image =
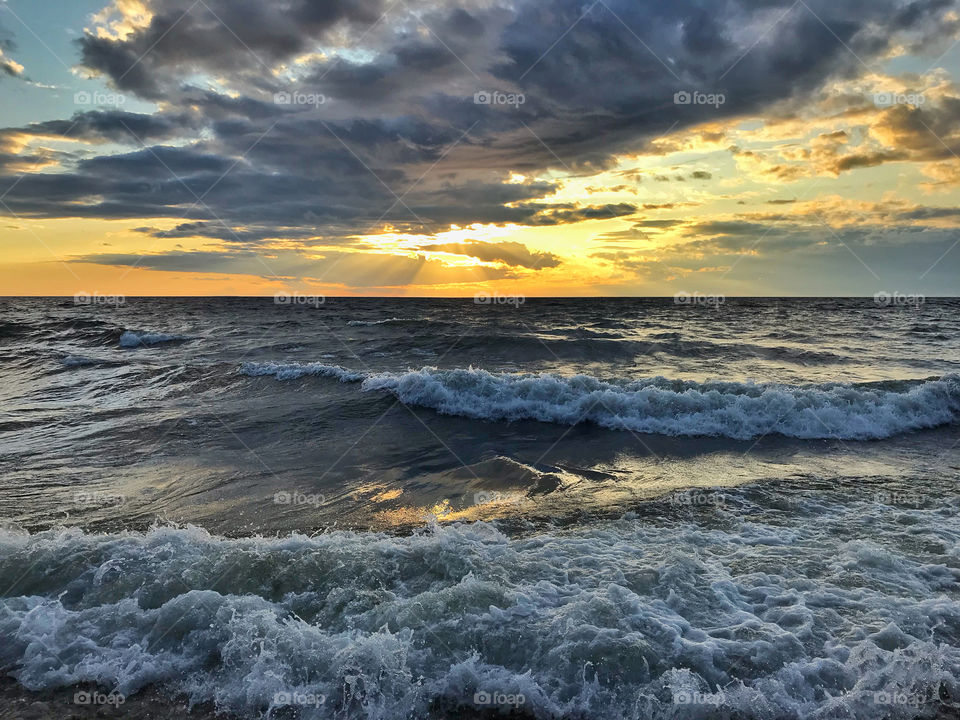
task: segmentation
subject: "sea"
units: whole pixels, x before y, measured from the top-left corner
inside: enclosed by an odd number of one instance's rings
[[[0,667],[27,691],[90,686],[128,698],[149,687],[239,718],[428,718],[864,720],[959,717],[960,696],[960,300],[887,294],[872,298],[530,298],[490,295],[464,299],[346,298],[291,294],[262,298],[127,298],[94,294],[67,298],[0,298]]]

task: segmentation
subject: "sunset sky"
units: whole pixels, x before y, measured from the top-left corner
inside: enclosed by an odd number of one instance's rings
[[[270,294],[282,290],[342,295],[471,295],[478,291],[548,295],[669,295],[680,291],[745,295],[871,295],[879,291],[956,296],[960,277],[960,9],[952,0],[649,0],[463,0],[459,2],[361,0],[0,0],[0,294],[68,296],[81,291],[135,295]]]

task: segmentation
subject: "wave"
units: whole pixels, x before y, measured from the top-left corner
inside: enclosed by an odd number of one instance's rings
[[[102,361],[100,361],[86,356],[78,355],[69,355],[61,359],[62,365],[69,367],[80,367],[96,365]]]
[[[423,318],[414,318],[393,317],[389,318],[376,320],[351,320],[347,322],[347,326],[373,326],[400,323],[411,323],[430,322],[430,320]]]
[[[273,376],[281,380],[297,379],[306,376],[316,376],[337,378],[342,382],[353,382],[365,380],[366,374],[350,371],[338,365],[329,365],[321,363],[280,363],[268,362],[260,363],[248,362],[241,365],[241,372],[250,376]]]
[[[194,339],[188,336],[179,334],[172,334],[153,332],[142,332],[126,331],[119,337],[119,346],[127,348],[131,348],[175,342],[184,342]]]
[[[0,341],[11,338],[18,338],[29,333],[31,329],[29,325],[25,323],[9,321],[10,322],[0,322]]]
[[[746,343],[725,343],[702,340],[683,340],[679,333],[659,333],[646,339],[618,337],[611,332],[607,337],[597,331],[581,330],[514,331],[509,334],[494,332],[467,333],[451,332],[441,337],[446,346],[455,346],[458,352],[475,351],[487,357],[502,357],[521,361],[532,358],[558,358],[587,360],[628,361],[643,357],[655,357],[659,354],[680,358],[710,360],[742,360],[747,359],[774,360],[804,366],[846,364],[854,361],[853,356],[801,347],[763,345]],[[414,347],[421,343],[420,338],[408,337],[395,340],[402,347]]]
[[[343,382],[361,382],[362,391],[388,391],[407,404],[429,407],[443,414],[493,421],[535,420],[570,425],[589,422],[606,428],[675,436],[716,436],[745,440],[769,434],[805,439],[878,440],[911,431],[957,422],[960,417],[960,375],[947,375],[939,379],[880,384],[827,384],[795,386],[757,383],[672,381],[661,377],[641,380],[604,380],[586,375],[571,376],[493,373],[474,368],[445,370],[429,368],[401,373],[361,373],[318,363],[305,364],[247,363],[240,370],[251,376],[269,375],[284,380],[310,375],[334,377]]]
[[[71,354],[59,358],[59,369],[65,371],[84,368],[97,367],[121,367],[127,364],[124,360],[110,359],[77,354]]]
[[[0,601],[0,661],[27,689],[40,690],[93,682],[127,696],[154,684],[243,717],[287,717],[278,706],[298,696],[318,699],[297,717],[393,720],[433,717],[474,717],[484,696],[522,696],[521,711],[537,718],[662,719],[833,717],[866,720],[882,717],[933,717],[939,698],[960,698],[960,605],[956,601],[956,546],[944,552],[944,512],[914,509],[898,511],[852,499],[820,506],[809,518],[764,523],[755,505],[715,508],[726,519],[722,528],[706,529],[689,520],[664,524],[630,515],[577,530],[512,539],[486,523],[432,527],[406,537],[338,531],[312,537],[223,539],[194,528],[156,528],[148,532],[97,535],[65,530],[28,534],[0,530],[0,581],[17,591]],[[909,515],[917,555],[904,550],[902,515]]]

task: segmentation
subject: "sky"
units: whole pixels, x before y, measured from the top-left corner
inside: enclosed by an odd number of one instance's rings
[[[459,0],[0,0],[0,295],[269,295],[280,291],[335,295],[470,296],[477,292],[551,296],[708,294],[789,296],[960,293],[960,0]]]

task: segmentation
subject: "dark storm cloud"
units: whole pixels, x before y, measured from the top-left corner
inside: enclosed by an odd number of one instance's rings
[[[632,215],[637,211],[636,206],[626,203],[618,203],[599,206],[593,206],[576,209],[566,209],[549,211],[531,219],[531,224],[538,225],[564,224],[589,220],[608,219]]]
[[[246,227],[234,229],[219,223],[202,221],[196,222],[181,223],[169,230],[163,230],[152,227],[146,227],[134,228],[134,231],[143,233],[159,239],[172,239],[200,237],[216,238],[228,242],[238,242],[246,244],[255,244],[266,240],[293,239],[312,239],[317,237],[317,233],[308,229],[272,227],[260,227],[254,228]]]
[[[193,234],[245,244],[272,238],[339,238],[340,243],[384,227],[428,234],[473,223],[552,225],[633,215],[638,209],[629,204],[584,207],[550,201],[559,186],[548,182],[506,182],[513,171],[533,177],[549,169],[586,176],[614,165],[615,153],[661,151],[651,142],[670,130],[760,111],[774,103],[799,103],[831,78],[851,77],[889,48],[937,36],[956,3],[894,0],[810,0],[805,4],[782,0],[639,2],[618,0],[588,5],[576,0],[503,4],[464,0],[453,5],[420,1],[391,5],[378,0],[205,0],[147,0],[153,19],[123,36],[87,34],[79,42],[81,64],[125,93],[158,102],[154,115],[113,111],[89,112],[8,131],[21,135],[66,137],[92,143],[122,143],[138,149],[70,162],[61,172],[28,174],[4,199],[13,211],[31,217],[179,218],[192,226],[155,231],[161,239]],[[887,131],[905,144],[882,157],[850,156],[837,160],[851,167],[894,159],[891,153],[947,158],[918,132],[922,120],[950,140],[960,109],[947,102],[918,116],[900,107],[888,112]],[[723,93],[723,104],[674,103],[677,91]],[[498,92],[514,102],[485,102],[478,91]],[[674,179],[710,180],[711,174],[701,170]],[[645,208],[668,209],[681,204],[649,204]]]
[[[198,118],[190,113],[158,113],[153,115],[112,110],[98,110],[78,113],[68,120],[54,120],[35,123],[20,128],[8,129],[7,133],[45,137],[58,137],[93,143],[115,142],[119,143],[152,142],[187,135],[199,129],[202,125]]]
[[[266,70],[268,66],[309,50],[312,41],[318,40],[340,23],[369,25],[376,21],[382,11],[380,0],[286,0],[266,4],[258,0],[209,0],[199,4],[181,0],[160,0],[146,3],[155,12],[149,24],[119,41],[87,33],[79,42],[84,66],[108,75],[118,88],[159,100],[169,79],[184,76],[194,71],[229,73],[251,70]]]
[[[831,171],[837,174],[851,169],[877,166],[887,162],[899,160],[907,159],[908,153],[901,151],[895,151],[887,152],[879,151],[877,152],[857,153],[840,157],[830,167]]]
[[[749,237],[764,236],[770,232],[771,226],[762,224],[742,221],[709,221],[692,225],[686,230],[687,234],[696,235],[712,235]]]
[[[273,279],[303,279],[361,288],[406,286],[413,281],[425,285],[458,282],[479,282],[515,277],[509,268],[482,266],[463,268],[450,268],[438,261],[419,256],[414,258],[373,252],[351,253],[334,251],[325,253],[319,258],[290,251],[272,253],[267,259],[253,251],[231,251],[179,251],[144,255],[117,253],[93,254],[74,258],[73,262],[141,268],[172,272],[211,272],[258,276]]]

